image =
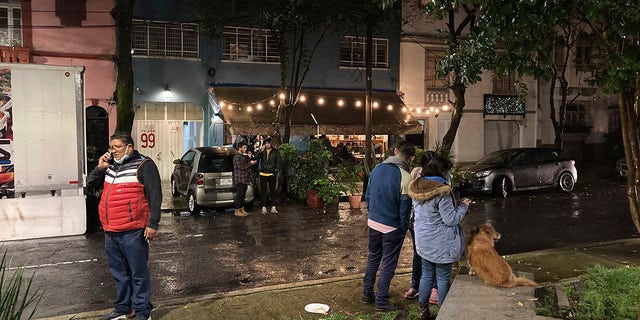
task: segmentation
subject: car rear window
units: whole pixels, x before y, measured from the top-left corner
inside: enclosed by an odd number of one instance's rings
[[[199,164],[198,172],[204,172],[202,173],[213,172],[233,172],[233,155],[215,154],[203,154],[201,160]]]

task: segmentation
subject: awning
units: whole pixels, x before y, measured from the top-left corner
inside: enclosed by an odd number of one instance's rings
[[[306,99],[299,99],[292,114],[291,135],[334,134],[365,134],[365,90],[315,89],[303,89],[300,94]],[[274,130],[275,115],[277,111],[279,88],[271,87],[239,86],[213,86],[213,90],[217,98],[225,122],[232,134],[243,135],[271,134]],[[372,134],[407,134],[422,133],[422,127],[411,115],[400,98],[395,92],[385,91],[372,91]],[[284,131],[284,110],[280,110],[280,133]]]

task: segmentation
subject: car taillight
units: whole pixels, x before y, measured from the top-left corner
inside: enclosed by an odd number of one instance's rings
[[[202,173],[198,173],[196,176],[196,184],[199,185],[203,185],[204,183],[204,179],[203,181],[204,175]]]

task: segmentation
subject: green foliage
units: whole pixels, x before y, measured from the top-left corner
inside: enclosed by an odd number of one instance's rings
[[[311,187],[315,180],[328,177],[328,166],[329,162],[332,158],[331,152],[322,148],[322,140],[315,139],[310,141],[310,148],[308,152],[302,156],[298,156],[297,152],[292,144],[287,143],[283,144],[279,147],[279,151],[286,165],[290,170],[287,177],[287,186],[289,191],[299,200],[305,199],[307,191],[311,189]]]
[[[337,181],[331,176],[314,179],[310,187],[310,188],[318,191],[319,197],[326,203],[331,203],[337,200],[340,196],[346,189],[342,184]]]
[[[363,182],[364,166],[361,164],[356,164],[346,161],[338,166],[336,174],[336,180],[341,183],[345,186],[350,195],[357,195],[362,193],[359,187],[358,182]]]
[[[13,320],[17,320],[25,318],[31,320],[41,299],[42,295],[39,289],[32,290],[32,286],[33,276],[29,278],[25,278],[26,268],[17,268],[14,273],[10,274],[9,269],[9,262],[7,259],[7,252],[5,251],[0,262],[0,319]],[[30,314],[26,314],[28,308],[33,308]]]
[[[640,267],[626,267],[614,269],[607,269],[601,266],[597,266],[588,269],[582,277],[586,288],[583,296],[579,302],[576,311],[576,319],[581,320],[612,320],[635,319],[638,314],[638,305],[640,305],[640,274]]]

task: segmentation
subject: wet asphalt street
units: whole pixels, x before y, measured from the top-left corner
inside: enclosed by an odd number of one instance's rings
[[[158,239],[151,243],[150,264],[152,275],[152,299],[156,301],[282,283],[363,273],[366,256],[366,210],[350,210],[347,203],[341,203],[339,213],[326,213],[293,203],[279,206],[279,214],[262,215],[258,213],[246,218],[234,217],[230,211],[208,213],[202,216],[183,216],[180,210],[163,212]],[[463,224],[467,233],[478,223],[491,222],[503,236],[495,247],[502,255],[584,243],[638,237],[628,212],[628,206],[624,191],[625,181],[600,168],[579,168],[580,178],[573,193],[564,193],[552,190],[517,193],[505,200],[482,196],[474,196],[474,202]],[[103,234],[96,231],[80,236],[7,242],[0,244],[12,256],[11,266],[27,265],[30,274],[35,273],[34,284],[45,292],[35,317],[47,317],[77,312],[110,308],[116,290],[108,272],[103,251]],[[411,245],[407,237],[399,267],[411,267]],[[183,207],[184,201],[169,198],[167,189],[164,207]]]

